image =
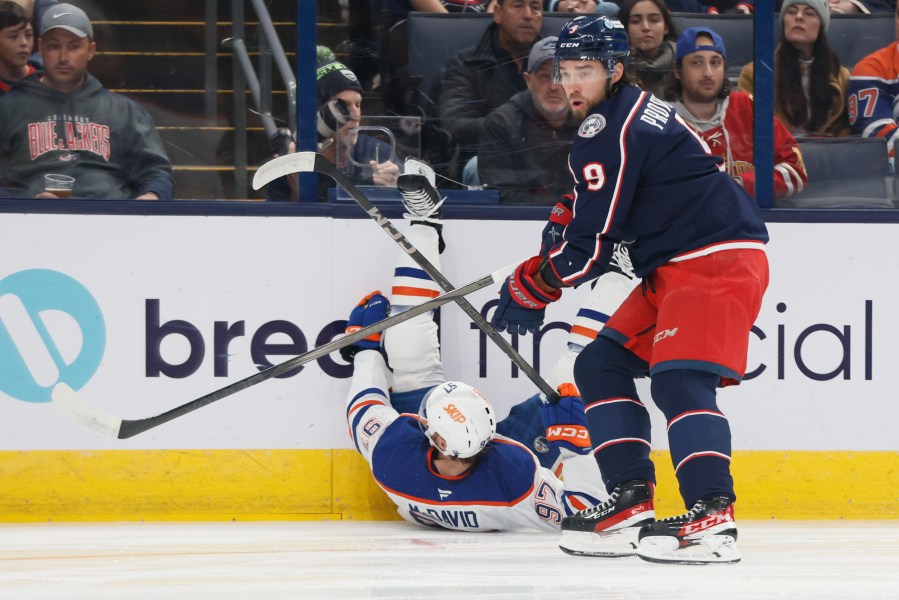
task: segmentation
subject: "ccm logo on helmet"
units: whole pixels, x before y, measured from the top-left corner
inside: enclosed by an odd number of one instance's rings
[[[462,412],[453,404],[451,403],[446,405],[443,409],[450,417],[454,421],[458,423],[462,423],[466,422],[466,418]]]

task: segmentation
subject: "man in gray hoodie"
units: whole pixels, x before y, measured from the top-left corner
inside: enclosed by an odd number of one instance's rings
[[[140,105],[123,96],[109,92],[86,70],[96,51],[91,22],[82,10],[70,4],[58,4],[45,12],[41,21],[39,47],[46,69],[22,80],[0,100],[0,181],[16,195],[50,198],[59,196],[45,190],[44,175],[52,173],[74,177],[73,197],[104,199],[172,199],[173,183],[170,163],[149,113]]]

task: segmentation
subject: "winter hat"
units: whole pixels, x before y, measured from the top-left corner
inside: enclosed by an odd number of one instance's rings
[[[796,4],[801,4],[809,6],[817,12],[822,22],[822,26],[824,33],[828,30],[830,22],[830,10],[828,0],[784,0],[781,8],[780,17],[781,21],[783,20],[783,16],[789,7]]]
[[[341,91],[350,89],[362,93],[362,87],[357,77],[347,66],[335,59],[319,62],[316,72],[318,103],[320,107]]]

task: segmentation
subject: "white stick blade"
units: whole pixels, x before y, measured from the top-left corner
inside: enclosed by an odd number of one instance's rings
[[[267,184],[274,180],[287,175],[300,172],[312,172],[314,168],[316,153],[307,151],[284,155],[267,162],[260,167],[256,172],[253,179],[253,189],[258,190]]]
[[[517,268],[527,259],[514,263],[510,264],[495,271],[490,275],[494,282],[503,282],[508,276],[512,275]]]
[[[75,421],[93,430],[105,435],[117,438],[121,427],[122,419],[113,416],[103,411],[90,403],[65,383],[58,383],[54,388],[51,395],[53,404]]]

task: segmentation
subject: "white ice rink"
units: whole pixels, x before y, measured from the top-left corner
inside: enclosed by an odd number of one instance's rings
[[[105,599],[224,600],[404,598],[451,599],[455,598],[665,600],[808,598],[813,599],[899,599],[899,521],[881,522],[739,522],[742,563],[726,566],[677,566],[646,563],[637,558],[613,559],[578,558],[565,555],[556,547],[557,535],[531,532],[466,534],[420,528],[398,522],[240,522],[234,523],[0,524],[0,597],[4,599]]]

